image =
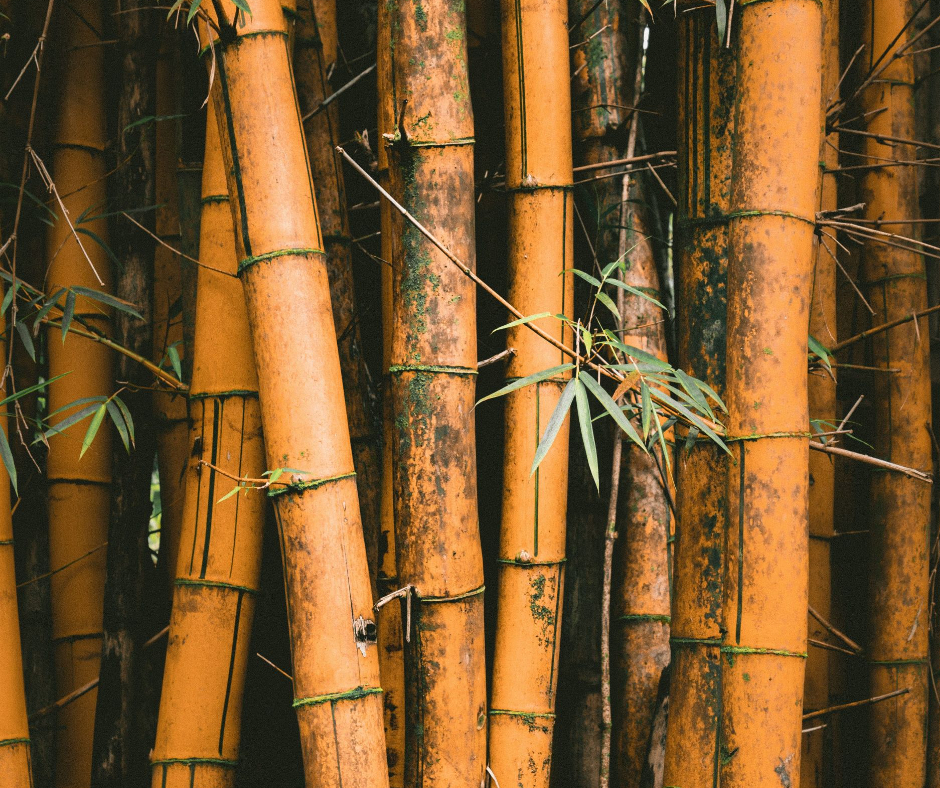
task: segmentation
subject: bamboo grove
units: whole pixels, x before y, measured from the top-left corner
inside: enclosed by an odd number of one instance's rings
[[[0,464],[0,788],[779,788],[940,788],[940,509],[936,493],[940,400],[940,0],[117,0],[0,0]]]

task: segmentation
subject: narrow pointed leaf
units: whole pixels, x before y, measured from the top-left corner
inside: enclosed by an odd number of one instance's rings
[[[35,348],[31,334],[25,322],[21,320],[17,320],[15,324],[17,332],[26,350],[32,361],[36,362],[36,357]]]
[[[61,338],[64,345],[74,314],[76,297],[75,293],[70,291],[67,296],[61,323]]]
[[[15,464],[5,429],[0,429],[0,457],[7,472],[15,492],[18,494],[17,485],[17,476]]]
[[[524,317],[500,326],[494,329],[492,333],[510,328],[518,325],[522,325],[543,318],[552,316],[552,313],[547,312],[537,314]]]
[[[649,388],[645,381],[641,381],[641,401],[642,405],[641,416],[641,420],[642,432],[644,440],[648,439],[652,415],[652,401]]]
[[[131,413],[125,404],[118,396],[114,396],[112,400],[120,410],[128,429],[130,438],[131,446],[133,446],[135,442],[135,437],[134,422]]]
[[[83,440],[80,455],[80,460],[92,444],[107,412],[107,403],[102,403],[96,411],[87,430]]]
[[[557,404],[551,415],[542,438],[537,447],[530,474],[535,472],[551,447],[567,415],[575,395],[575,380],[573,379],[567,383]]]
[[[585,387],[578,377],[574,381],[581,436],[588,462],[596,487],[600,490],[597,454],[591,419],[590,408]]]
[[[599,291],[594,295],[598,301],[608,308],[608,309],[614,316],[618,324],[621,322],[621,316],[619,311],[610,297],[606,293]]]
[[[619,426],[635,444],[646,450],[644,443],[632,424],[621,409],[603,387],[588,374],[578,376],[582,382],[601,404]]]
[[[136,309],[134,305],[130,303],[104,292],[80,286],[72,286],[72,291],[96,301],[109,305],[118,310],[131,315],[143,321],[142,315]]]
[[[621,288],[637,296],[654,304],[664,310],[667,308],[658,300],[642,289],[631,286],[620,280],[614,279],[610,279],[609,283]]]
[[[490,394],[480,399],[475,405],[478,405],[485,401],[502,396],[529,385],[560,375],[574,367],[570,362],[520,379],[515,380],[497,391]]]
[[[123,416],[115,403],[109,400],[105,403],[108,413],[120,436],[126,451],[129,453],[131,449],[129,434]]]

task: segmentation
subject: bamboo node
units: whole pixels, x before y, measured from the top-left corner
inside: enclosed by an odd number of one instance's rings
[[[671,623],[671,616],[662,614],[626,614],[619,617],[618,621],[653,621],[667,623]]]
[[[332,693],[311,697],[295,699],[292,704],[292,708],[322,704],[327,702],[332,703],[345,700],[356,700],[367,696],[384,693],[382,687],[364,687],[360,686],[351,690],[336,693]]]
[[[20,744],[30,744],[30,738],[26,737],[21,737],[17,738],[12,738],[8,739],[0,740],[0,747],[14,746]]]
[[[807,652],[796,652],[783,649],[764,648],[760,647],[734,646],[722,646],[720,650],[722,654],[737,655],[766,655],[790,657],[795,657],[805,659],[807,658]]]
[[[259,594],[259,590],[244,586],[217,581],[198,579],[178,578],[173,582],[177,586],[187,586],[215,588],[225,590],[230,590],[255,596]]]
[[[277,488],[270,488],[267,493],[269,497],[276,497],[291,492],[301,494],[306,491],[319,488],[328,484],[354,478],[357,476],[354,471],[348,473],[326,478],[292,482]]]
[[[762,439],[781,438],[811,438],[814,436],[809,432],[791,432],[782,431],[759,434],[757,433],[732,437],[725,437],[725,443],[753,441]]]
[[[286,249],[282,249],[244,258],[238,264],[238,273],[240,276],[243,272],[257,264],[286,256],[296,256],[298,257],[324,254],[323,249],[309,248],[290,248]]]
[[[409,372],[419,372],[437,374],[444,374],[474,376],[478,374],[477,370],[466,367],[439,365],[391,365],[388,370],[388,374],[399,374]]]
[[[237,767],[237,761],[218,758],[207,758],[196,757],[192,758],[176,758],[158,759],[151,761],[151,767],[171,765],[182,765],[186,766],[195,765],[218,766],[224,768],[233,769]]]

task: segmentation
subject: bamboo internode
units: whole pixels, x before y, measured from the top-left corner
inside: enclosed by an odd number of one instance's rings
[[[709,385],[721,396],[725,396],[728,227],[731,193],[731,139],[734,129],[734,53],[720,45],[713,14],[707,8],[679,16],[679,183],[676,242],[676,288],[679,366]],[[671,636],[672,653],[670,703],[663,785],[687,788],[712,785],[719,765],[721,690],[722,575],[727,498],[725,480],[729,466],[728,458],[718,447],[697,441],[692,447],[679,449],[677,460],[678,510],[674,560]]]
[[[879,695],[900,687],[911,687],[911,694],[873,706],[870,711],[871,787],[913,788],[924,784],[928,675],[928,554],[931,495],[926,486],[897,472],[875,473],[871,485],[871,637],[868,650],[871,695]],[[931,421],[928,321],[922,320],[885,331],[872,339],[873,364],[900,370],[897,374],[875,376],[874,454],[887,460],[916,469],[930,470],[932,462],[930,436],[926,427]],[[880,77],[860,93],[861,110],[882,110],[865,117],[868,133],[914,139],[913,58],[892,58],[893,53],[912,37],[907,23],[916,5],[910,0],[877,0],[864,4],[865,40],[871,43],[863,55],[865,71],[887,65]],[[875,312],[873,323],[883,323],[927,307],[924,256],[870,242],[863,250],[861,272],[867,298]],[[866,218],[918,216],[917,176],[913,168],[877,168],[866,173],[860,185]],[[869,156],[891,155],[877,137],[864,137],[863,152]]]
[[[49,292],[75,285],[107,291],[111,280],[110,261],[102,243],[107,243],[105,220],[92,218],[105,212],[106,188],[104,81],[104,53],[97,34],[104,19],[102,0],[83,0],[57,8],[57,22],[66,38],[65,63],[51,172],[68,218],[61,208],[46,241],[50,264],[46,279]],[[112,457],[110,427],[104,423],[82,458],[83,424],[51,437],[48,461],[49,562],[53,568],[61,567],[107,541]],[[101,652],[102,611],[106,556],[102,549],[52,576],[51,587],[57,692],[64,695],[98,677]],[[68,373],[49,388],[48,408],[51,412],[87,397],[108,396],[113,392],[112,353],[105,345],[70,333],[63,342],[60,327],[48,328],[49,378]],[[57,788],[79,788],[90,784],[96,690],[57,712],[56,779]],[[110,309],[81,296],[76,301],[74,315],[107,336],[110,324]],[[54,417],[53,427],[79,405]],[[75,233],[70,223],[99,237]]]
[[[236,247],[218,127],[212,106],[207,119],[193,370],[190,398],[189,462],[185,475],[185,494],[169,638],[156,742],[152,758],[152,784],[157,788],[233,785],[240,738],[241,708],[256,598],[258,594],[265,504],[262,491],[250,490],[226,498],[238,478],[260,478],[265,466],[257,377],[242,284],[237,279]]]
[[[290,484],[276,491],[274,506],[281,542],[292,649],[294,689],[307,782],[326,788],[387,785],[381,694],[370,585],[330,297],[324,249],[291,72],[290,54],[283,12],[276,0],[253,0],[251,16],[238,13],[231,2],[215,4],[226,12],[206,66],[215,71],[212,95],[222,139],[239,259],[239,276],[244,287],[258,371],[260,401],[269,471],[284,468]]]
[[[568,461],[568,418],[558,434],[552,450],[533,474],[530,470],[541,438],[569,377],[571,373],[511,392],[506,401],[504,484],[499,558],[499,589],[489,725],[489,762],[496,780],[530,788],[549,786],[564,575]],[[509,300],[524,314],[573,314],[573,247],[572,154],[567,46],[567,0],[502,0],[503,81],[506,124],[506,188],[509,195]],[[509,329],[506,342],[515,352],[506,366],[507,382],[565,363],[560,352],[523,325]],[[540,321],[545,331],[559,332],[562,342],[572,343],[570,328],[559,329],[555,317]]]

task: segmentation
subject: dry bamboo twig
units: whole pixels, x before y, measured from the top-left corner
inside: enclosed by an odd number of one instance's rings
[[[862,700],[834,706],[804,714],[802,718],[804,722],[808,720],[814,719],[844,710],[856,708],[877,703],[906,694],[910,692],[910,688],[904,688],[889,693]]]

